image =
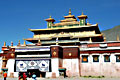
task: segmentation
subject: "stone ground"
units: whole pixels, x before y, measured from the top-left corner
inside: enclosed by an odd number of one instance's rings
[[[120,78],[88,78],[80,77],[76,77],[66,78],[61,77],[57,78],[48,78],[50,79],[46,78],[37,78],[37,80],[120,80]],[[7,78],[6,80],[18,80],[18,78]],[[3,78],[0,78],[0,80],[5,80]],[[33,80],[31,79],[26,79],[29,80]]]

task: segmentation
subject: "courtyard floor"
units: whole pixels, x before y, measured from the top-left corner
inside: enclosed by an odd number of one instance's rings
[[[120,80],[120,78],[90,78],[78,77],[73,77],[67,78],[69,77],[66,78],[60,77],[58,78],[37,78],[37,80]],[[18,80],[18,78],[7,78],[6,80]],[[5,80],[3,78],[0,78],[0,80]],[[30,78],[28,79],[26,80],[33,80]]]

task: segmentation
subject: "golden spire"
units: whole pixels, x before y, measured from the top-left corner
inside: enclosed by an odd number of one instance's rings
[[[39,47],[41,44],[40,37],[37,44]]]
[[[24,39],[24,46],[26,46],[26,41]]]
[[[18,46],[20,46],[20,41],[19,39]]]
[[[83,12],[82,10],[82,15],[84,15]]]
[[[106,36],[104,36],[104,42],[106,42]]]
[[[52,18],[51,15],[50,18]]]
[[[13,42],[11,40],[11,46],[13,46]]]
[[[38,43],[40,43],[40,39],[39,38]]]
[[[4,48],[6,46],[6,42],[4,42]]]
[[[69,10],[69,15],[71,15],[71,7]]]
[[[90,36],[89,42],[92,42],[92,40]]]
[[[117,41],[120,41],[119,36],[118,34],[117,37]]]

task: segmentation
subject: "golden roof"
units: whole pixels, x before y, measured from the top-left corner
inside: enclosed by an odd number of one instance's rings
[[[71,18],[67,18],[63,20],[60,20],[60,22],[68,22],[77,21],[77,19]]]
[[[78,16],[79,19],[83,18],[87,19],[87,15],[84,15],[82,11],[82,15]]]
[[[75,16],[73,15],[71,15],[71,9],[69,9],[69,15],[63,17],[66,18],[74,18],[75,20]]]
[[[40,40],[38,39],[43,40],[51,40],[53,38],[46,37],[43,37],[39,38],[31,38],[23,39],[28,41],[35,40]]]
[[[51,19],[51,15],[50,18],[46,19],[45,20],[49,22],[50,21],[54,22],[55,21],[52,17]]]
[[[34,32],[35,31],[40,31],[49,30],[53,30],[66,29],[78,28],[87,27],[99,26],[96,24],[89,26],[85,25],[87,26],[79,26],[67,27],[63,27],[59,28],[61,27],[52,28],[40,29],[29,29],[29,30]],[[57,23],[60,24],[64,24],[62,23]],[[77,21],[76,23],[78,23]],[[69,22],[68,21],[68,23],[69,23]],[[75,23],[74,22],[74,24],[75,24]]]
[[[71,22],[63,22],[54,24],[51,26],[57,26],[68,25],[79,24],[79,22],[77,21],[73,21]]]
[[[95,35],[91,35],[81,36],[77,35],[79,36],[74,36],[71,38],[79,38],[90,37],[95,37],[104,36],[101,34],[93,34]]]

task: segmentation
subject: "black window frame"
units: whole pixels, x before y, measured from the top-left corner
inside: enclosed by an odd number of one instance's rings
[[[88,55],[82,55],[82,63],[88,63]],[[87,59],[87,61],[83,61],[83,57],[86,57]]]
[[[110,55],[105,55],[104,56],[104,62],[110,62]],[[109,59],[107,61],[106,58],[108,56],[109,56]]]
[[[99,62],[99,56],[101,55],[93,55],[93,61],[93,62]],[[97,57],[97,61],[94,59],[96,57]]]
[[[116,55],[116,62],[120,62],[120,55]],[[119,61],[118,59],[119,56]]]

